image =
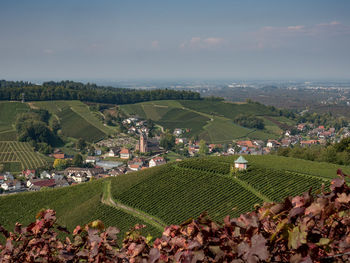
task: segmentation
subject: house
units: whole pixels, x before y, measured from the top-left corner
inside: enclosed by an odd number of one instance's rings
[[[133,171],[137,171],[141,170],[141,167],[143,167],[138,164],[130,164],[132,165],[128,165],[128,168]]]
[[[4,183],[5,179],[6,178],[2,175],[0,175],[0,184]]]
[[[269,139],[266,146],[270,148],[276,148],[281,146],[281,145],[278,141]]]
[[[42,187],[47,187],[52,188],[56,186],[56,183],[54,179],[35,179],[27,181],[27,187],[32,191],[37,191],[41,190]]]
[[[182,144],[180,143],[185,144],[187,143],[187,139],[185,138],[175,138],[175,144]]]
[[[52,157],[56,159],[65,159],[66,157],[64,153],[55,153],[51,155],[53,156]]]
[[[312,145],[319,144],[319,141],[317,140],[304,140],[306,141],[301,141],[300,144],[302,146],[308,146]]]
[[[35,176],[35,172],[37,171],[28,169],[24,171],[22,171],[22,175],[25,176],[26,179],[34,178]]]
[[[51,175],[46,171],[44,171],[40,174],[40,178],[43,179],[51,179]]]
[[[96,164],[96,161],[97,163],[100,159],[99,157],[95,156],[87,156],[86,161],[85,159],[85,163],[89,163]]]
[[[183,130],[178,128],[175,128],[173,134],[176,136],[180,136],[183,132]]]
[[[86,174],[87,173],[75,173],[77,174],[73,174],[72,173],[71,178],[75,181],[73,182],[80,183],[84,182],[88,180],[88,178]]]
[[[98,148],[96,148],[95,151],[95,155],[98,156],[102,155],[102,150]]]
[[[236,160],[234,162],[234,167],[239,170],[246,170],[247,168],[248,161],[243,157],[241,156]]]
[[[149,167],[153,167],[161,165],[166,164],[166,160],[162,157],[159,156],[157,157],[152,158],[149,162]]]
[[[231,147],[227,149],[227,154],[232,155],[236,154],[235,153],[235,149]]]
[[[5,172],[7,173],[3,174],[4,178],[5,181],[10,180],[14,180],[14,176],[9,172]]]
[[[199,145],[191,145],[189,146],[188,147],[188,151],[191,156],[192,156],[199,152],[199,147],[200,149]]]
[[[304,131],[306,127],[306,124],[302,123],[297,125],[297,129],[300,131]]]
[[[56,173],[52,173],[50,179],[53,179],[57,181],[58,180],[63,180],[64,178],[65,177],[61,174]]]
[[[124,148],[120,151],[120,158],[123,159],[129,159],[130,157],[130,151],[128,149]]]
[[[111,157],[115,157],[119,155],[120,149],[118,148],[111,148],[108,153],[108,156]]]
[[[91,178],[100,173],[103,173],[103,168],[82,168],[74,167],[70,167],[65,169],[64,173],[68,178],[72,178],[75,182],[83,182],[87,180],[87,178]]]
[[[281,146],[284,147],[289,147],[291,144],[292,140],[288,138],[283,138],[281,141]]]
[[[108,173],[112,176],[118,176],[124,174],[126,172],[126,168],[124,167],[121,167],[114,169]]]
[[[256,148],[257,146],[255,144],[254,145],[252,141],[248,140],[244,141],[237,141],[236,143],[239,147],[243,148],[242,147],[252,148]]]
[[[21,181],[17,180],[9,180],[1,184],[1,188],[5,191],[11,191],[20,190],[22,188],[22,184]]]

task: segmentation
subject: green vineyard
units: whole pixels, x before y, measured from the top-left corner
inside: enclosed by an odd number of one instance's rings
[[[111,207],[100,202],[102,194],[102,189],[104,181],[100,180],[75,186],[48,190],[44,191],[19,194],[0,197],[0,221],[2,225],[8,228],[12,227],[14,222],[19,222],[26,224],[34,220],[38,211],[43,208],[49,208],[54,209],[57,213],[59,223],[67,226],[71,232],[76,225],[82,225],[98,219],[102,220],[106,226],[117,226],[121,231],[123,237],[124,233],[136,224],[143,224],[147,225],[143,234],[150,234],[153,236],[159,235],[159,230],[137,218],[121,210]]]
[[[307,191],[311,188],[316,192],[324,183],[326,191],[330,184],[330,180],[336,176],[336,171],[333,166],[323,170],[321,176],[317,175],[320,163],[290,158],[290,164],[287,170],[281,169],[285,163],[285,158],[276,156],[244,156],[248,161],[248,171],[231,173],[230,168],[237,156],[194,158],[115,177],[95,181],[75,186],[32,193],[17,194],[12,196],[0,197],[0,220],[6,226],[11,226],[18,221],[22,223],[26,223],[32,220],[36,212],[42,208],[52,208],[57,211],[59,221],[69,227],[79,224],[85,224],[96,219],[101,219],[107,226],[114,225],[120,228],[123,233],[135,224],[139,223],[147,225],[144,233],[155,236],[163,225],[178,224],[190,218],[196,217],[205,210],[213,220],[220,222],[226,215],[235,216],[252,210],[256,204],[261,204],[266,201],[279,201],[288,196],[295,196]],[[0,143],[1,160],[25,162],[23,156],[17,152],[25,153],[30,151],[29,145],[18,143]],[[348,173],[349,167],[340,167],[344,172]]]
[[[25,169],[34,169],[45,166],[47,165],[47,161],[38,154],[34,152],[32,147],[28,143],[12,141],[6,142],[0,142],[0,164],[3,164],[4,168],[5,169],[15,173]]]

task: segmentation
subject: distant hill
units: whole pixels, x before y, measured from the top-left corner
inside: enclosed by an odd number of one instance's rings
[[[155,101],[132,104],[121,105],[121,109],[129,116],[136,116],[146,119],[152,119],[157,124],[167,129],[181,128],[190,130],[185,136],[187,137],[197,136],[211,143],[228,143],[235,139],[245,139],[245,138],[266,140],[279,137],[286,126],[293,125],[293,121],[280,116],[268,107],[264,105],[256,103],[229,103],[221,101],[199,100],[194,101],[182,100],[177,101],[171,100],[164,100],[162,101]],[[234,123],[235,118],[240,115],[250,115],[262,119],[265,125],[263,130],[251,128],[247,128]]]
[[[25,224],[33,221],[35,213],[42,208],[52,208],[56,210],[59,222],[66,225],[70,228],[78,224],[84,224],[96,219],[102,219],[107,226],[112,225],[117,226],[122,229],[123,233],[136,223],[142,223],[147,225],[146,232],[154,236],[160,233],[164,225],[171,224],[177,224],[191,217],[197,217],[202,211],[207,211],[213,220],[221,220],[227,214],[234,216],[251,210],[255,204],[261,204],[265,201],[279,201],[289,195],[298,195],[312,187],[317,190],[324,184],[329,187],[331,178],[335,178],[337,167],[342,168],[345,173],[350,173],[350,167],[341,167],[334,165],[276,156],[245,156],[249,163],[248,171],[234,175],[230,174],[230,168],[237,156],[221,157],[194,158],[112,178],[89,182],[84,184],[58,189],[49,189],[38,192],[4,196],[0,197],[0,222],[7,228],[13,227],[14,223],[18,221]]]

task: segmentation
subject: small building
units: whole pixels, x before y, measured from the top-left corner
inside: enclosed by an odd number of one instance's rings
[[[123,159],[128,159],[130,158],[130,154],[129,150],[124,148],[124,150],[123,148],[120,152],[120,158]]]
[[[241,156],[236,160],[235,161],[235,168],[239,170],[246,170],[247,168],[248,161],[243,157]]]
[[[27,187],[32,191],[39,191],[42,187],[46,187],[51,188],[55,187],[56,184],[54,179],[35,179],[27,181]]]
[[[153,167],[161,165],[166,164],[166,162],[164,158],[162,157],[158,157],[160,156],[156,157],[155,157],[151,159],[149,163],[149,167]]]
[[[86,161],[85,159],[85,163],[89,163],[96,164],[96,162],[97,162],[101,159],[97,156],[87,156]]]
[[[108,151],[108,156],[111,157],[115,157],[119,155],[120,149],[118,148],[111,148],[109,152]]]

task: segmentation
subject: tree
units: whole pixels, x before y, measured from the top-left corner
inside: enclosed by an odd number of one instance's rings
[[[82,155],[78,154],[76,154],[73,159],[72,163],[74,166],[81,167],[83,166],[83,159]]]
[[[166,150],[171,150],[175,145],[175,136],[168,131],[161,137],[160,144],[160,146],[164,148]]]
[[[209,149],[205,141],[204,140],[200,140],[199,147],[199,155],[207,155],[209,153]]]
[[[69,162],[67,160],[61,159],[55,159],[53,166],[54,169],[58,170],[62,170],[66,168],[68,166]]]
[[[58,130],[62,128],[61,127],[59,121],[56,119],[55,118],[52,122],[52,129],[55,134],[57,134]]]
[[[81,150],[85,149],[86,145],[87,145],[85,140],[81,138],[80,137],[76,145],[77,149]]]

